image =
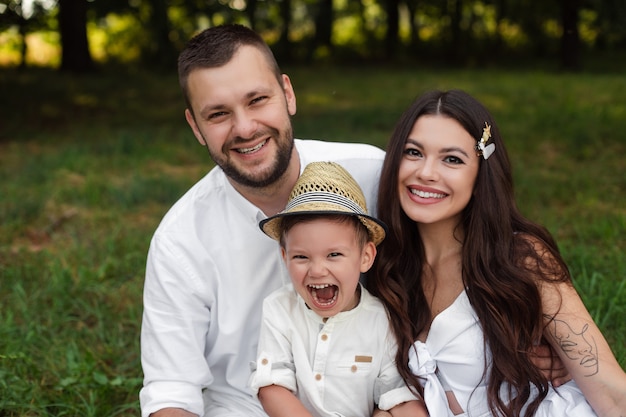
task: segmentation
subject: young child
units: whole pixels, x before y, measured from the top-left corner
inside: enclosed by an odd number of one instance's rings
[[[365,199],[356,181],[338,163],[316,162],[305,167],[290,196],[286,209],[277,215],[261,221],[260,226],[264,233],[280,242],[281,253],[293,284],[276,291],[265,299],[256,366],[249,383],[270,416],[331,416],[370,417],[376,408],[387,411],[394,417],[403,416],[419,417],[428,415],[423,401],[405,384],[395,365],[396,345],[384,306],[359,283],[360,275],[368,271],[376,255],[376,247],[385,237],[385,225],[367,214]]]

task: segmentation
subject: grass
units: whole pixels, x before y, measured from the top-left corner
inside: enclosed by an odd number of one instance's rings
[[[139,416],[137,396],[142,376],[139,358],[139,334],[145,257],[151,234],[170,205],[213,165],[184,122],[183,105],[174,74],[121,73],[80,77],[35,70],[19,73],[3,69],[0,80],[0,271],[0,416]],[[626,241],[626,180],[625,176],[626,80],[621,74],[561,74],[544,71],[452,70],[348,68],[289,68],[298,99],[298,113],[293,120],[297,137],[372,143],[382,147],[401,112],[418,93],[433,88],[463,88],[478,97],[493,111],[505,138],[514,165],[518,203],[525,214],[548,227],[558,240],[585,303],[609,341],[622,367],[626,367]]]

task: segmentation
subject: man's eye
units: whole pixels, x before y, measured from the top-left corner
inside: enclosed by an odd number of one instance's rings
[[[255,97],[255,98],[251,100],[251,104],[257,104],[267,99],[269,97],[265,96],[258,96],[260,97]]]
[[[226,115],[228,113],[224,112],[217,112],[209,114],[207,118],[208,120],[212,120],[217,119]]]

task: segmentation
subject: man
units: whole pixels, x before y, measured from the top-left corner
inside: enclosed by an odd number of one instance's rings
[[[258,228],[259,221],[284,209],[290,192],[303,168],[312,161],[334,161],[346,168],[361,186],[373,214],[380,167],[385,154],[380,149],[367,145],[294,140],[290,119],[296,112],[296,98],[289,77],[281,73],[269,48],[256,33],[238,24],[210,28],[193,38],[179,57],[179,77],[187,106],[185,116],[197,140],[206,148],[217,165],[176,203],[163,219],[152,239],[147,262],[141,342],[144,386],[140,394],[142,416],[266,416],[258,400],[247,387],[251,362],[255,360],[263,298],[289,280],[277,244]]]

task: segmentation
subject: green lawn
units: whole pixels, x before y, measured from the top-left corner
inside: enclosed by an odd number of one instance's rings
[[[137,73],[78,77],[34,70],[21,74],[0,69],[0,345],[0,416],[138,416],[138,394],[142,376],[139,358],[139,336],[145,256],[151,235],[168,206],[213,165],[184,122],[183,105],[175,75]],[[289,69],[298,99],[298,113],[293,120],[297,137],[372,143],[384,147],[396,119],[416,95],[431,88],[462,88],[481,99],[495,115],[513,160],[518,202],[523,212],[549,228],[558,241],[586,305],[608,339],[622,367],[626,367],[626,194],[626,98],[626,78],[621,74],[567,74],[505,71],[348,68]]]

